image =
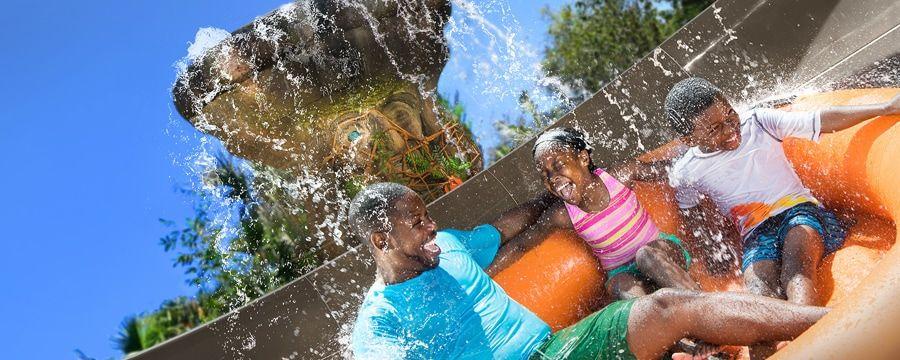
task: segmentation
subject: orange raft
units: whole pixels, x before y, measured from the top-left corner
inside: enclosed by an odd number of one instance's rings
[[[855,219],[843,248],[823,261],[819,271],[818,290],[824,304],[833,307],[832,313],[776,354],[775,358],[794,359],[866,359],[899,358],[900,348],[900,249],[893,246],[899,230],[900,211],[900,116],[878,117],[841,132],[822,136],[819,143],[797,139],[787,139],[784,143],[785,152],[805,185],[829,208]],[[556,330],[569,325],[608,302],[602,289],[604,277],[591,253],[573,233],[556,234],[495,277],[496,281],[515,299],[533,311]],[[890,100],[900,89],[858,89],[809,95],[798,98],[788,110],[814,110],[833,105],[870,104]],[[678,225],[675,207],[671,199],[671,190],[662,186],[643,185],[637,189],[638,195],[663,231],[674,232]],[[704,289],[711,290],[722,287],[704,283],[702,274],[698,274]]]

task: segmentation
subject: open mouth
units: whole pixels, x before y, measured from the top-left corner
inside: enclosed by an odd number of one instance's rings
[[[435,239],[433,236],[429,241],[422,245],[422,249],[432,258],[436,258],[441,252],[441,248],[436,244]]]
[[[555,184],[554,188],[556,193],[561,197],[565,199],[570,199],[575,187],[573,183],[567,182]]]

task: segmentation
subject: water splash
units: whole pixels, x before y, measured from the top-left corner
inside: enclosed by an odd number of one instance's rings
[[[204,91],[185,107],[195,128],[221,138],[240,137],[272,154],[280,154],[291,163],[291,177],[277,176],[248,162],[236,161],[244,172],[285,194],[301,207],[292,209],[299,216],[309,212],[307,206],[317,209],[317,216],[310,224],[310,238],[317,247],[331,241],[339,248],[351,251],[356,243],[347,240],[345,209],[351,198],[340,185],[358,177],[359,169],[351,165],[331,166],[324,175],[321,168],[302,164],[317,162],[320,153],[308,144],[296,141],[287,123],[267,118],[252,126],[240,123],[236,117],[222,121],[206,115],[205,108],[212,103],[235,114],[248,103],[260,112],[282,111],[276,100],[266,96],[266,87],[276,87],[298,99],[313,96],[331,100],[341,96],[342,88],[322,82],[322,73],[297,72],[298,64],[311,64],[338,82],[357,77],[367,70],[358,61],[361,55],[346,49],[352,44],[346,40],[338,40],[345,50],[331,51],[323,28],[334,29],[339,21],[358,21],[359,28],[371,32],[375,46],[383,50],[392,75],[415,86],[412,91],[431,105],[426,107],[433,117],[440,118],[434,81],[395,51],[397,37],[409,39],[428,39],[452,49],[451,61],[469,60],[474,65],[465,72],[472,75],[472,88],[487,104],[515,100],[526,91],[540,108],[548,109],[566,101],[565,89],[556,78],[546,77],[540,65],[542,55],[517,34],[520,26],[509,13],[509,2],[478,3],[465,0],[452,1],[455,10],[442,31],[435,32],[427,14],[400,6],[396,18],[388,21],[377,15],[379,4],[346,0],[338,0],[330,10],[308,2],[289,3],[233,34],[214,28],[200,28],[185,57],[174,66],[179,77],[195,77],[193,84],[201,84]],[[223,230],[217,234],[215,248],[237,265],[247,258],[229,258],[229,248],[242,231],[236,203],[220,185],[204,180],[216,167],[216,155],[224,149],[223,144],[211,136],[185,135],[198,140],[200,144],[177,160],[193,180],[191,188],[212,200],[211,225]],[[257,339],[239,327],[239,320],[232,314],[217,331],[223,331],[230,340],[226,346],[238,355],[255,349]],[[288,106],[283,118],[298,119],[294,124],[309,124],[316,115],[315,108]],[[335,154],[346,164],[352,164],[352,156],[363,144],[350,138],[346,153]],[[208,74],[191,73],[190,65],[210,63]],[[334,310],[334,316],[355,311],[356,303]],[[346,345],[350,327],[341,323],[340,342]],[[239,306],[252,300],[249,294],[240,293],[235,300]],[[335,11],[353,10],[360,18],[343,18]],[[426,1],[415,1],[409,6],[430,11]],[[492,22],[489,17],[500,13],[501,23]],[[301,47],[289,46],[298,41],[309,45]],[[387,34],[393,25],[401,32]],[[295,24],[292,29],[281,26],[286,22]],[[284,74],[282,84],[273,74]],[[545,90],[549,87],[562,90],[558,92]],[[249,94],[243,99],[232,94]],[[241,146],[237,155],[245,155]]]
[[[671,78],[674,74],[672,71],[663,66],[658,57],[663,52],[661,48],[655,48],[652,54],[649,58],[654,65],[662,70],[664,75]]]
[[[516,35],[516,22],[508,13],[509,4],[505,2],[476,3],[468,0],[453,0],[455,11],[441,34],[418,25],[421,14],[400,11],[406,37],[424,36],[444,39],[451,50],[450,63],[459,66],[466,59],[472,66],[459,74],[471,82],[471,90],[479,94],[485,103],[498,103],[516,98],[526,90],[541,107],[571,106],[566,99],[578,97],[557,79],[547,76],[540,67],[540,53]],[[270,52],[287,55],[276,59],[272,70],[288,74],[286,88],[301,92],[317,84],[315,75],[290,72],[297,63],[316,63],[339,79],[355,76],[363,70],[352,62],[353,53],[341,58],[322,51],[320,35],[314,31],[305,34],[315,46],[304,48],[283,48],[281,40],[291,35],[267,22],[258,22],[246,33],[232,35],[220,29],[208,28],[200,29],[185,58],[175,66],[181,75],[191,62],[202,61],[202,54],[236,36],[251,36],[262,41],[260,46],[271,46]],[[247,172],[265,179],[294,199],[306,199],[324,214],[311,225],[314,231],[311,235],[319,245],[332,238],[338,247],[352,250],[354,243],[346,241],[345,210],[350,198],[333,179],[352,180],[359,170],[350,165],[333,168],[327,177],[316,168],[299,166],[292,169],[296,177],[287,179],[259,171],[246,163],[240,163]],[[200,136],[200,146],[179,161],[195,181],[191,186],[217,200],[213,218],[214,225],[223,229],[217,238],[218,248],[226,254],[230,241],[240,234],[234,202],[221,188],[202,180],[215,166],[215,154],[224,148],[218,141],[206,136]],[[648,150],[643,142],[653,129],[638,128],[638,121],[646,123],[649,116],[636,105],[630,105],[631,95],[629,89],[623,87],[621,100],[605,89],[600,92],[617,110],[635,139],[613,136],[612,132],[587,132],[589,143],[616,151],[624,151],[635,146],[641,151]],[[384,49],[393,72],[402,79],[416,85],[416,91],[425,99],[432,101],[430,111],[437,117],[435,89],[426,85],[431,80],[419,73],[408,71],[390,45],[390,38],[381,30],[385,25],[363,3],[341,0],[338,6],[360,10],[365,26],[372,30],[377,45]],[[799,88],[778,78],[774,87],[762,84],[753,72],[761,65],[746,54],[736,54],[732,61],[744,65],[746,85],[735,104],[743,110],[752,106],[750,95],[764,89],[778,94],[762,100],[819,91],[816,87]],[[249,132],[254,139],[277,153],[304,153],[307,149],[277,132],[266,132],[280,125],[273,122]],[[306,24],[315,29],[323,22],[335,22],[335,16],[323,13],[309,2],[289,4],[276,10],[273,19],[290,20],[301,13]],[[252,70],[252,64],[266,60],[252,57],[248,62],[223,63],[212,69],[225,73],[230,80],[246,77],[263,78],[269,75]],[[229,346],[239,352],[254,349],[256,339],[236,328],[237,318],[229,317]],[[211,90],[193,106],[197,114],[218,95],[237,86],[229,83],[214,83]],[[712,234],[715,260],[733,262],[736,257],[724,243],[722,233]],[[238,129],[208,121],[201,116],[194,124],[200,131],[232,133]],[[724,30],[723,40],[726,45],[737,39],[734,29],[726,27],[719,8],[714,6],[713,14]],[[352,323],[342,323],[338,338],[346,357]],[[648,59],[667,76],[674,76],[674,72],[664,67],[658,57],[661,51],[657,48]],[[359,303],[350,302],[332,312],[343,314],[352,313]],[[497,24],[487,19],[490,12],[499,13],[509,23]],[[299,108],[288,116],[303,118],[312,117],[307,109]],[[335,96],[338,90],[324,86],[323,97]],[[344,157],[351,157],[360,143],[352,142]],[[315,155],[301,155],[296,160],[311,161]],[[713,47],[715,43],[689,62],[687,67]],[[577,116],[572,126],[585,130]],[[689,46],[679,41],[677,47],[693,52]],[[248,294],[239,294],[242,302],[250,301]],[[223,54],[238,50],[225,47]],[[293,336],[305,336],[298,329]],[[259,103],[267,104],[269,100],[261,98]],[[296,352],[286,358],[298,357]]]
[[[714,4],[710,5],[713,10],[713,15],[723,29],[725,36],[724,45],[728,45],[732,41],[738,39],[733,28],[726,26],[724,22],[724,18],[720,14],[723,8],[718,7]]]

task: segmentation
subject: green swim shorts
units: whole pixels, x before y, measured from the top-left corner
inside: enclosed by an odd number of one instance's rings
[[[538,349],[531,357],[532,360],[556,359],[575,359],[628,360],[636,359],[629,347],[627,341],[628,320],[633,305],[636,299],[629,299],[615,302],[588,316],[578,322],[551,335]]]
[[[689,269],[692,259],[691,255],[687,250],[682,241],[675,235],[664,233],[660,233],[660,238],[671,242],[681,249],[684,256],[685,263],[683,268],[687,271]],[[616,275],[625,272],[631,273],[637,276],[643,276],[637,267],[635,261],[632,261],[608,271],[607,276],[607,282]]]

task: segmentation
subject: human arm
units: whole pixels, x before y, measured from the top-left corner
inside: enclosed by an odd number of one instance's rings
[[[784,111],[772,109],[759,109],[755,111],[756,120],[766,133],[780,141],[787,137],[806,138],[817,141],[820,134],[840,131],[856,125],[865,120],[878,116],[900,114],[900,94],[887,102],[867,105],[839,106],[833,106],[814,112],[794,111]]]
[[[516,238],[527,229],[537,222],[549,205],[558,200],[548,192],[544,191],[534,198],[501,214],[494,222],[476,227],[470,231],[464,232],[447,229],[443,231],[457,232],[458,237],[469,251],[473,258],[482,268],[486,269],[499,258],[504,258],[509,250],[507,246],[511,239]]]
[[[883,115],[895,115],[900,114],[900,93],[888,102],[866,105],[842,106],[835,106],[822,110],[820,114],[821,120],[821,133],[829,133],[839,131],[853,126],[867,119]]]
[[[502,246],[539,220],[544,211],[553,203],[558,201],[553,195],[546,191],[542,191],[539,195],[534,198],[503,213],[495,220],[490,224],[500,232],[500,245]]]
[[[663,160],[647,161],[641,161],[636,159],[632,159],[622,164],[613,167],[607,172],[628,188],[634,188],[634,181],[650,182],[663,181],[667,181],[668,168],[671,164],[671,160],[667,159]]]
[[[538,221],[501,247],[490,266],[486,270],[488,274],[492,276],[505,269],[523,256],[527,252],[540,244],[553,232],[560,229],[571,228],[572,225],[569,219],[562,201],[557,200],[547,209],[543,213]]]

